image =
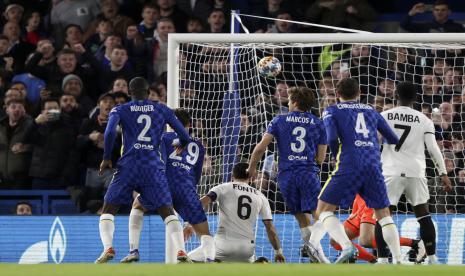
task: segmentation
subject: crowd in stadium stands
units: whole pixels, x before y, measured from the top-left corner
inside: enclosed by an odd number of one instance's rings
[[[372,30],[378,16],[371,2],[366,0],[317,0],[313,1],[259,0],[226,1],[222,0],[79,0],[43,0],[15,1],[0,2],[0,97],[3,107],[0,111],[0,189],[66,189],[78,194],[73,196],[80,212],[88,210],[97,211],[102,202],[102,196],[111,179],[111,170],[99,177],[98,170],[103,154],[103,135],[111,108],[131,100],[128,94],[128,81],[135,76],[142,76],[150,80],[150,99],[166,102],[166,81],[168,34],[176,32],[228,33],[230,9],[237,8],[252,14],[285,20],[295,20],[361,30]],[[362,91],[361,101],[372,105],[380,111],[394,106],[394,94],[396,82],[406,80],[418,84],[420,94],[418,107],[435,121],[437,140],[444,152],[448,172],[455,185],[454,193],[447,194],[441,189],[439,178],[434,171],[428,171],[433,212],[465,213],[465,150],[463,132],[465,125],[465,77],[464,70],[465,50],[421,50],[402,47],[389,48],[354,45],[338,45],[311,50],[306,61],[314,64],[313,73],[291,74],[286,80],[306,81],[318,94],[319,104],[314,109],[315,113],[336,102],[335,81],[350,76],[358,78]],[[243,159],[247,159],[266,126],[262,122],[276,114],[287,112],[287,89],[297,83],[278,81],[267,92],[266,97],[257,96],[249,109],[242,112],[239,144]],[[464,26],[449,19],[451,11],[446,1],[437,0],[433,5],[415,4],[400,23],[405,32],[464,32]],[[243,18],[244,23],[253,32],[283,33],[304,32],[329,32],[333,30],[315,28],[283,21]],[[197,120],[193,135],[200,138],[210,150],[205,159],[203,185],[219,181],[210,179],[216,170],[214,156],[220,156],[212,148],[220,143],[213,138],[211,120]],[[276,166],[273,156],[268,156],[256,182],[266,192],[275,211],[283,211],[282,198],[276,187]],[[181,85],[181,107],[198,98],[218,100],[205,102],[202,107],[210,118],[221,118],[216,105],[222,100],[208,94],[208,88],[186,82]],[[202,65],[202,70],[212,78],[205,81],[219,83],[228,77],[227,53],[224,57]],[[430,22],[415,22],[415,15],[431,11],[435,19]],[[31,214],[31,206],[23,202],[14,211],[18,214]],[[194,55],[180,55],[181,79],[187,61],[193,59]],[[211,49],[196,49],[204,55],[222,55]],[[115,164],[120,152],[116,149],[112,157]],[[328,172],[332,166],[329,162],[323,172]],[[284,51],[279,60],[287,62]]]

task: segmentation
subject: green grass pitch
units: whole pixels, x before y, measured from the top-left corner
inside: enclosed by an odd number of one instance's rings
[[[128,265],[114,264],[97,265],[93,264],[70,264],[50,265],[51,264],[33,265],[0,264],[0,269],[1,275],[10,276],[22,275],[29,276],[39,275],[50,276],[58,275],[69,276],[123,276],[173,276],[177,275],[190,276],[215,276],[238,275],[245,276],[249,275],[258,276],[301,276],[337,275],[352,276],[381,276],[388,275],[399,276],[403,275],[410,276],[436,276],[445,275],[452,276],[465,275],[465,266],[457,266],[439,265],[435,266],[413,265],[406,266],[382,265],[324,265],[302,264],[288,264],[284,265],[270,264],[189,264],[174,265],[152,264],[132,264]]]

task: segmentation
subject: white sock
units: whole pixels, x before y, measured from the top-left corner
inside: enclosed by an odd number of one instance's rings
[[[326,233],[326,231],[323,226],[323,225],[320,220],[319,220],[315,222],[312,227],[310,239],[310,243],[315,246],[317,246],[319,245],[321,240]]]
[[[138,209],[133,208],[130,213],[129,220],[129,239],[130,251],[137,249],[138,251],[139,247],[140,237],[143,224],[143,218],[144,212]]]
[[[100,216],[99,223],[99,231],[101,240],[104,247],[104,250],[106,250],[111,247],[112,247],[113,238],[115,226],[114,225],[114,216],[110,214],[103,214]]]
[[[431,262],[436,262],[437,260],[437,256],[435,255],[428,255],[428,260]]]
[[[183,232],[183,230],[179,220],[178,217],[174,216],[175,215],[171,215],[167,217],[166,217],[164,221],[164,222],[166,226],[166,230],[170,235],[171,239],[173,243],[173,247],[177,253],[180,249],[181,250],[185,252],[185,250]]]
[[[387,264],[389,263],[389,259],[387,258],[378,258],[377,261],[378,264]]]
[[[175,248],[174,247],[173,242],[171,237],[171,233],[166,229],[165,230],[165,263],[168,264],[176,264],[177,262],[177,252]]]
[[[320,219],[325,229],[328,233],[337,243],[341,245],[342,249],[344,250],[351,247],[353,245],[352,244],[347,235],[345,232],[343,225],[340,223],[339,219],[335,216],[333,212],[322,212],[320,215]]]
[[[212,262],[215,258],[216,252],[214,240],[212,236],[208,235],[202,235],[200,239],[201,243],[201,246],[199,247],[202,247],[206,258],[212,260]]]
[[[382,228],[383,237],[389,248],[393,257],[393,263],[397,263],[401,261],[402,258],[398,231],[396,226],[391,216],[388,216],[383,218],[378,221]]]
[[[304,242],[308,242],[310,240],[311,234],[311,226],[307,226],[307,227],[300,228],[301,236],[301,237]]]

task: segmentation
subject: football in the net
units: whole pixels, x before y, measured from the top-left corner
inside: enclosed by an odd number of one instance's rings
[[[280,61],[276,58],[271,56],[267,56],[263,58],[258,62],[258,71],[261,76],[265,77],[269,77],[269,78],[278,76],[281,72],[282,68]]]

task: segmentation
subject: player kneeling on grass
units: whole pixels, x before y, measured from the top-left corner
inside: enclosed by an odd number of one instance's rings
[[[192,141],[187,144],[182,152],[177,152],[175,145],[179,144],[179,138],[177,134],[173,132],[167,132],[163,134],[160,149],[165,166],[166,174],[173,202],[174,208],[182,218],[185,221],[190,223],[200,237],[201,243],[200,247],[193,251],[201,253],[203,257],[200,261],[204,262],[213,261],[215,257],[215,248],[213,239],[209,232],[208,222],[197,193],[196,188],[201,176],[205,150],[202,144],[197,141]],[[120,261],[125,264],[139,260],[139,243],[143,220],[143,210],[136,199],[130,214],[129,223],[129,232],[130,254]],[[173,263],[176,259],[176,254],[175,247],[171,241],[170,232],[166,231],[166,263]],[[183,109],[176,109],[174,113],[188,131],[191,119],[189,113]]]
[[[357,258],[374,264],[378,258],[369,252],[363,247],[376,249],[377,245],[375,237],[375,229],[376,221],[373,209],[367,207],[365,202],[358,194],[354,201],[351,214],[347,220],[343,223],[345,231],[349,239],[352,240],[358,238],[360,244],[352,243],[358,250],[358,254]],[[410,258],[416,258],[416,256],[421,256],[425,254],[425,249],[423,241],[419,240],[402,237],[400,237],[400,245],[411,247],[411,254]],[[331,239],[331,245],[337,250],[342,250],[341,246]]]
[[[217,232],[214,239],[216,248],[216,259],[223,262],[253,262],[255,250],[255,227],[259,214],[265,226],[269,240],[275,251],[275,262],[286,262],[280,246],[280,242],[273,223],[271,211],[267,198],[258,190],[248,184],[249,179],[247,171],[248,163],[237,163],[233,169],[233,181],[219,185],[211,189],[206,196],[201,197],[201,203],[205,207],[212,202],[217,201],[219,210],[219,220]],[[190,252],[189,257],[195,261],[197,260],[202,261],[204,257],[202,252]],[[187,237],[192,233],[192,229],[185,229],[185,233]]]
[[[129,87],[132,98],[131,102],[116,107],[109,113],[109,119],[104,138],[104,154],[99,173],[102,174],[105,169],[112,168],[111,155],[116,135],[118,125],[122,126],[123,146],[122,155],[118,162],[112,181],[105,195],[103,210],[100,217],[99,230],[104,249],[103,254],[94,262],[103,264],[114,258],[115,252],[113,248],[114,216],[117,212],[120,205],[131,202],[133,190],[139,191],[140,195],[137,200],[144,210],[156,210],[165,223],[167,232],[171,233],[172,242],[178,253],[178,261],[188,261],[184,246],[182,227],[172,207],[171,195],[164,171],[164,166],[158,154],[158,150],[165,125],[169,124],[180,136],[180,146],[186,146],[190,141],[190,137],[171,109],[162,104],[148,100],[148,84],[145,79],[138,77],[131,80]]]
[[[306,245],[309,241],[312,229],[310,222],[310,213],[314,214],[318,201],[317,197],[321,189],[321,184],[318,176],[319,166],[325,159],[327,146],[325,129],[322,121],[309,112],[315,101],[314,93],[311,89],[304,87],[294,87],[289,90],[289,113],[276,116],[270,124],[260,143],[256,146],[252,154],[248,170],[251,177],[255,176],[257,166],[268,146],[275,138],[277,143],[279,156],[278,165],[278,183],[287,208],[295,217],[299,224],[302,239]],[[320,244],[318,246],[320,260],[312,260],[320,262],[329,263],[324,254]],[[321,223],[315,223],[312,228],[322,228]]]

